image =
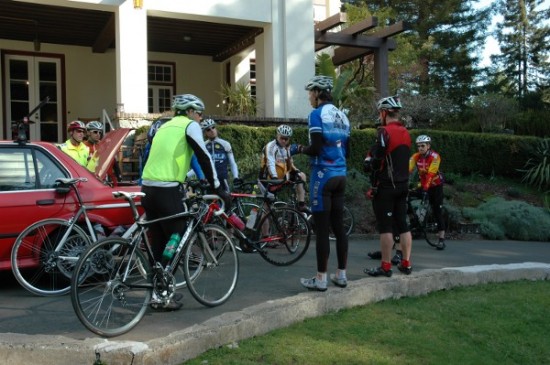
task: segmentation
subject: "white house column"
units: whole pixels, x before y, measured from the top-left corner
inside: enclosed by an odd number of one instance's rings
[[[123,107],[125,113],[148,113],[148,75],[147,70],[148,64],[147,41],[147,23],[146,2],[143,9],[134,9],[132,0],[127,0],[121,4],[116,12],[116,70],[117,78],[116,82],[117,92],[117,104]]]
[[[311,1],[297,0],[288,0],[284,1],[274,1],[272,7],[272,23],[264,28],[264,33],[257,38],[257,71],[258,89],[266,90],[260,101],[267,117],[296,118],[304,118],[311,110],[304,87],[307,81],[314,75],[315,65],[314,37],[313,28],[313,13]],[[303,26],[310,23],[311,27]],[[263,79],[262,86],[259,79]]]

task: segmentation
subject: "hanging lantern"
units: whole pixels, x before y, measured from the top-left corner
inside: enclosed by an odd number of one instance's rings
[[[137,9],[142,9],[143,5],[143,0],[133,0],[134,8]]]

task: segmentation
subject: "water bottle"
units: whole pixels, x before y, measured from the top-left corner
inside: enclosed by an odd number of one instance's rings
[[[96,234],[97,239],[99,240],[106,237],[106,234],[104,229],[101,224],[98,223],[93,226],[93,227]]]
[[[257,208],[252,208],[250,212],[250,214],[248,220],[246,224],[246,228],[253,229],[256,221],[258,210]]]
[[[235,214],[231,214],[230,216],[229,214],[228,220],[234,227],[241,231],[243,231],[245,227],[245,225],[243,221]]]
[[[172,258],[179,244],[181,237],[178,233],[173,233],[175,234],[172,234],[163,252],[163,258],[167,259],[168,260]]]

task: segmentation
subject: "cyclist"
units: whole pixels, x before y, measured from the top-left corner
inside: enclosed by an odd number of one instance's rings
[[[103,131],[103,126],[101,122],[96,121],[92,121],[86,124],[86,131],[87,136],[83,143],[88,147],[89,153],[87,167],[90,171],[94,172],[97,164],[98,158],[97,154],[95,154],[97,146],[100,141],[102,137]]]
[[[103,124],[97,121],[92,121],[86,124],[87,137],[84,141],[89,150],[90,157],[93,155],[97,148],[97,144],[99,143],[102,138],[103,134]]]
[[[89,149],[83,142],[86,131],[86,126],[82,121],[76,120],[68,124],[68,129],[69,139],[57,147],[71,157],[81,165],[85,167],[87,166],[89,155]]]
[[[442,209],[443,200],[444,196],[443,191],[443,177],[439,169],[441,158],[438,153],[431,149],[431,138],[427,135],[421,135],[416,138],[416,143],[418,150],[410,159],[409,164],[409,171],[413,172],[416,167],[420,180],[420,191],[423,196],[428,198],[437,222],[439,239],[436,249],[440,250],[444,250],[446,246],[445,241],[445,223],[443,218]]]
[[[408,275],[412,273],[412,266],[410,260],[412,241],[411,233],[406,220],[408,187],[409,178],[408,163],[410,154],[411,140],[409,133],[399,120],[399,111],[402,107],[400,100],[397,96],[389,96],[378,101],[377,106],[382,124],[378,129],[376,141],[370,150],[364,162],[365,171],[373,171],[372,183],[374,188],[372,196],[373,206],[377,221],[377,225],[380,235],[380,243],[382,255],[380,267],[372,269],[364,269],[365,273],[371,276],[385,276],[390,277],[392,273],[391,253],[394,242],[393,225],[395,224],[400,235],[400,242],[403,255],[401,262],[397,264],[399,270]]]
[[[172,106],[175,116],[158,129],[153,140],[148,158],[143,171],[142,180],[142,191],[146,194],[141,201],[149,220],[183,212],[185,208],[182,202],[185,198],[185,189],[183,184],[186,174],[189,169],[192,155],[196,154],[200,165],[210,185],[226,204],[226,208],[230,210],[230,197],[220,184],[212,161],[205,147],[200,126],[195,120],[205,107],[201,99],[191,94],[174,95]],[[164,263],[162,254],[167,243],[172,235],[182,233],[185,229],[185,219],[174,219],[153,224],[149,227],[152,239],[152,250],[156,261]],[[153,298],[152,305],[153,309],[178,310],[182,305],[176,296],[166,304],[161,306],[161,302]]]
[[[200,123],[203,132],[207,139],[205,143],[207,150],[210,154],[214,162],[217,174],[221,184],[229,193],[230,187],[228,177],[228,170],[230,168],[234,183],[241,183],[242,181],[239,177],[238,167],[235,161],[234,155],[231,144],[227,141],[219,137],[215,122],[213,119],[207,118]]]
[[[290,152],[290,139],[293,133],[292,127],[282,124],[277,127],[275,139],[267,143],[262,150],[261,165],[259,176],[260,179],[287,179],[295,181],[298,174],[301,180],[306,182],[306,175],[295,167]],[[296,194],[298,202],[298,209],[301,211],[308,211],[305,202],[305,189],[303,184],[296,184]],[[263,188],[263,184],[258,184]]]
[[[327,291],[327,273],[330,250],[329,227],[331,227],[336,238],[336,246],[338,266],[335,274],[330,274],[330,279],[335,285],[343,288],[347,286],[347,276],[348,240],[343,223],[344,198],[346,181],[347,165],[346,160],[350,153],[349,145],[350,129],[350,124],[347,116],[332,103],[333,79],[327,76],[315,76],[305,86],[309,96],[309,101],[314,110],[310,113],[308,123],[310,146],[298,146],[298,153],[303,153],[310,156],[311,173],[310,192],[311,209],[315,224],[316,244],[317,274],[312,278],[301,278],[301,284],[309,290]]]

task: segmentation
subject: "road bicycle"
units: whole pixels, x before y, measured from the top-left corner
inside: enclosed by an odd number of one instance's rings
[[[206,306],[217,306],[226,302],[235,290],[239,271],[239,264],[237,251],[230,236],[225,229],[217,225],[202,223],[208,215],[220,214],[224,212],[223,204],[215,213],[205,201],[219,201],[219,196],[213,195],[196,196],[188,202],[190,209],[184,212],[152,220],[145,220],[140,218],[134,199],[144,193],[130,193],[121,191],[112,194],[116,197],[121,197],[129,201],[138,230],[129,238],[114,237],[101,240],[82,253],[76,264],[71,283],[71,301],[76,314],[83,325],[91,331],[101,336],[108,337],[117,336],[127,332],[137,325],[144,315],[151,301],[165,305],[173,298],[177,285],[174,275],[181,262],[187,287],[197,301]],[[164,266],[154,259],[147,233],[147,226],[161,221],[180,218],[186,219],[186,226],[172,258]]]
[[[311,238],[311,229],[306,219],[301,212],[287,206],[275,206],[274,196],[267,190],[262,194],[253,193],[254,182],[245,182],[235,186],[234,191],[230,193],[234,206],[231,212],[237,215],[247,226],[242,232],[226,214],[222,214],[218,217],[232,228],[232,232],[239,245],[240,251],[247,253],[259,253],[264,260],[276,266],[286,266],[295,263],[305,255],[309,246]],[[259,180],[267,186],[274,187],[284,183],[284,180]]]
[[[45,219],[32,224],[20,233],[15,242],[11,252],[11,265],[14,276],[21,286],[33,294],[44,296],[62,295],[69,292],[72,273],[79,255],[93,242],[99,239],[87,212],[93,210],[129,207],[128,203],[119,203],[96,205],[85,205],[78,189],[78,184],[88,182],[87,178],[58,178],[56,182],[56,194],[68,194],[72,189],[75,193],[78,208],[73,216],[69,220],[54,218]],[[131,227],[124,233],[123,237],[130,237],[137,227]]]
[[[407,212],[410,230],[413,238],[424,238],[429,245],[433,247],[438,247],[439,239],[437,221],[427,197],[423,197],[417,190],[410,190],[407,199]],[[443,212],[442,213],[445,218],[448,215],[443,207]]]
[[[284,185],[282,187],[281,191],[276,193],[277,199],[275,203],[276,206],[287,205],[292,207],[298,210],[298,202],[296,192],[296,184],[306,184],[296,173],[296,181],[286,180]],[[343,213],[343,223],[345,231],[348,236],[352,233],[355,225],[354,216],[347,206],[344,206]],[[306,218],[314,232],[314,220],[310,210],[302,211],[306,214]],[[336,239],[331,228],[330,229],[329,237],[332,241]]]

